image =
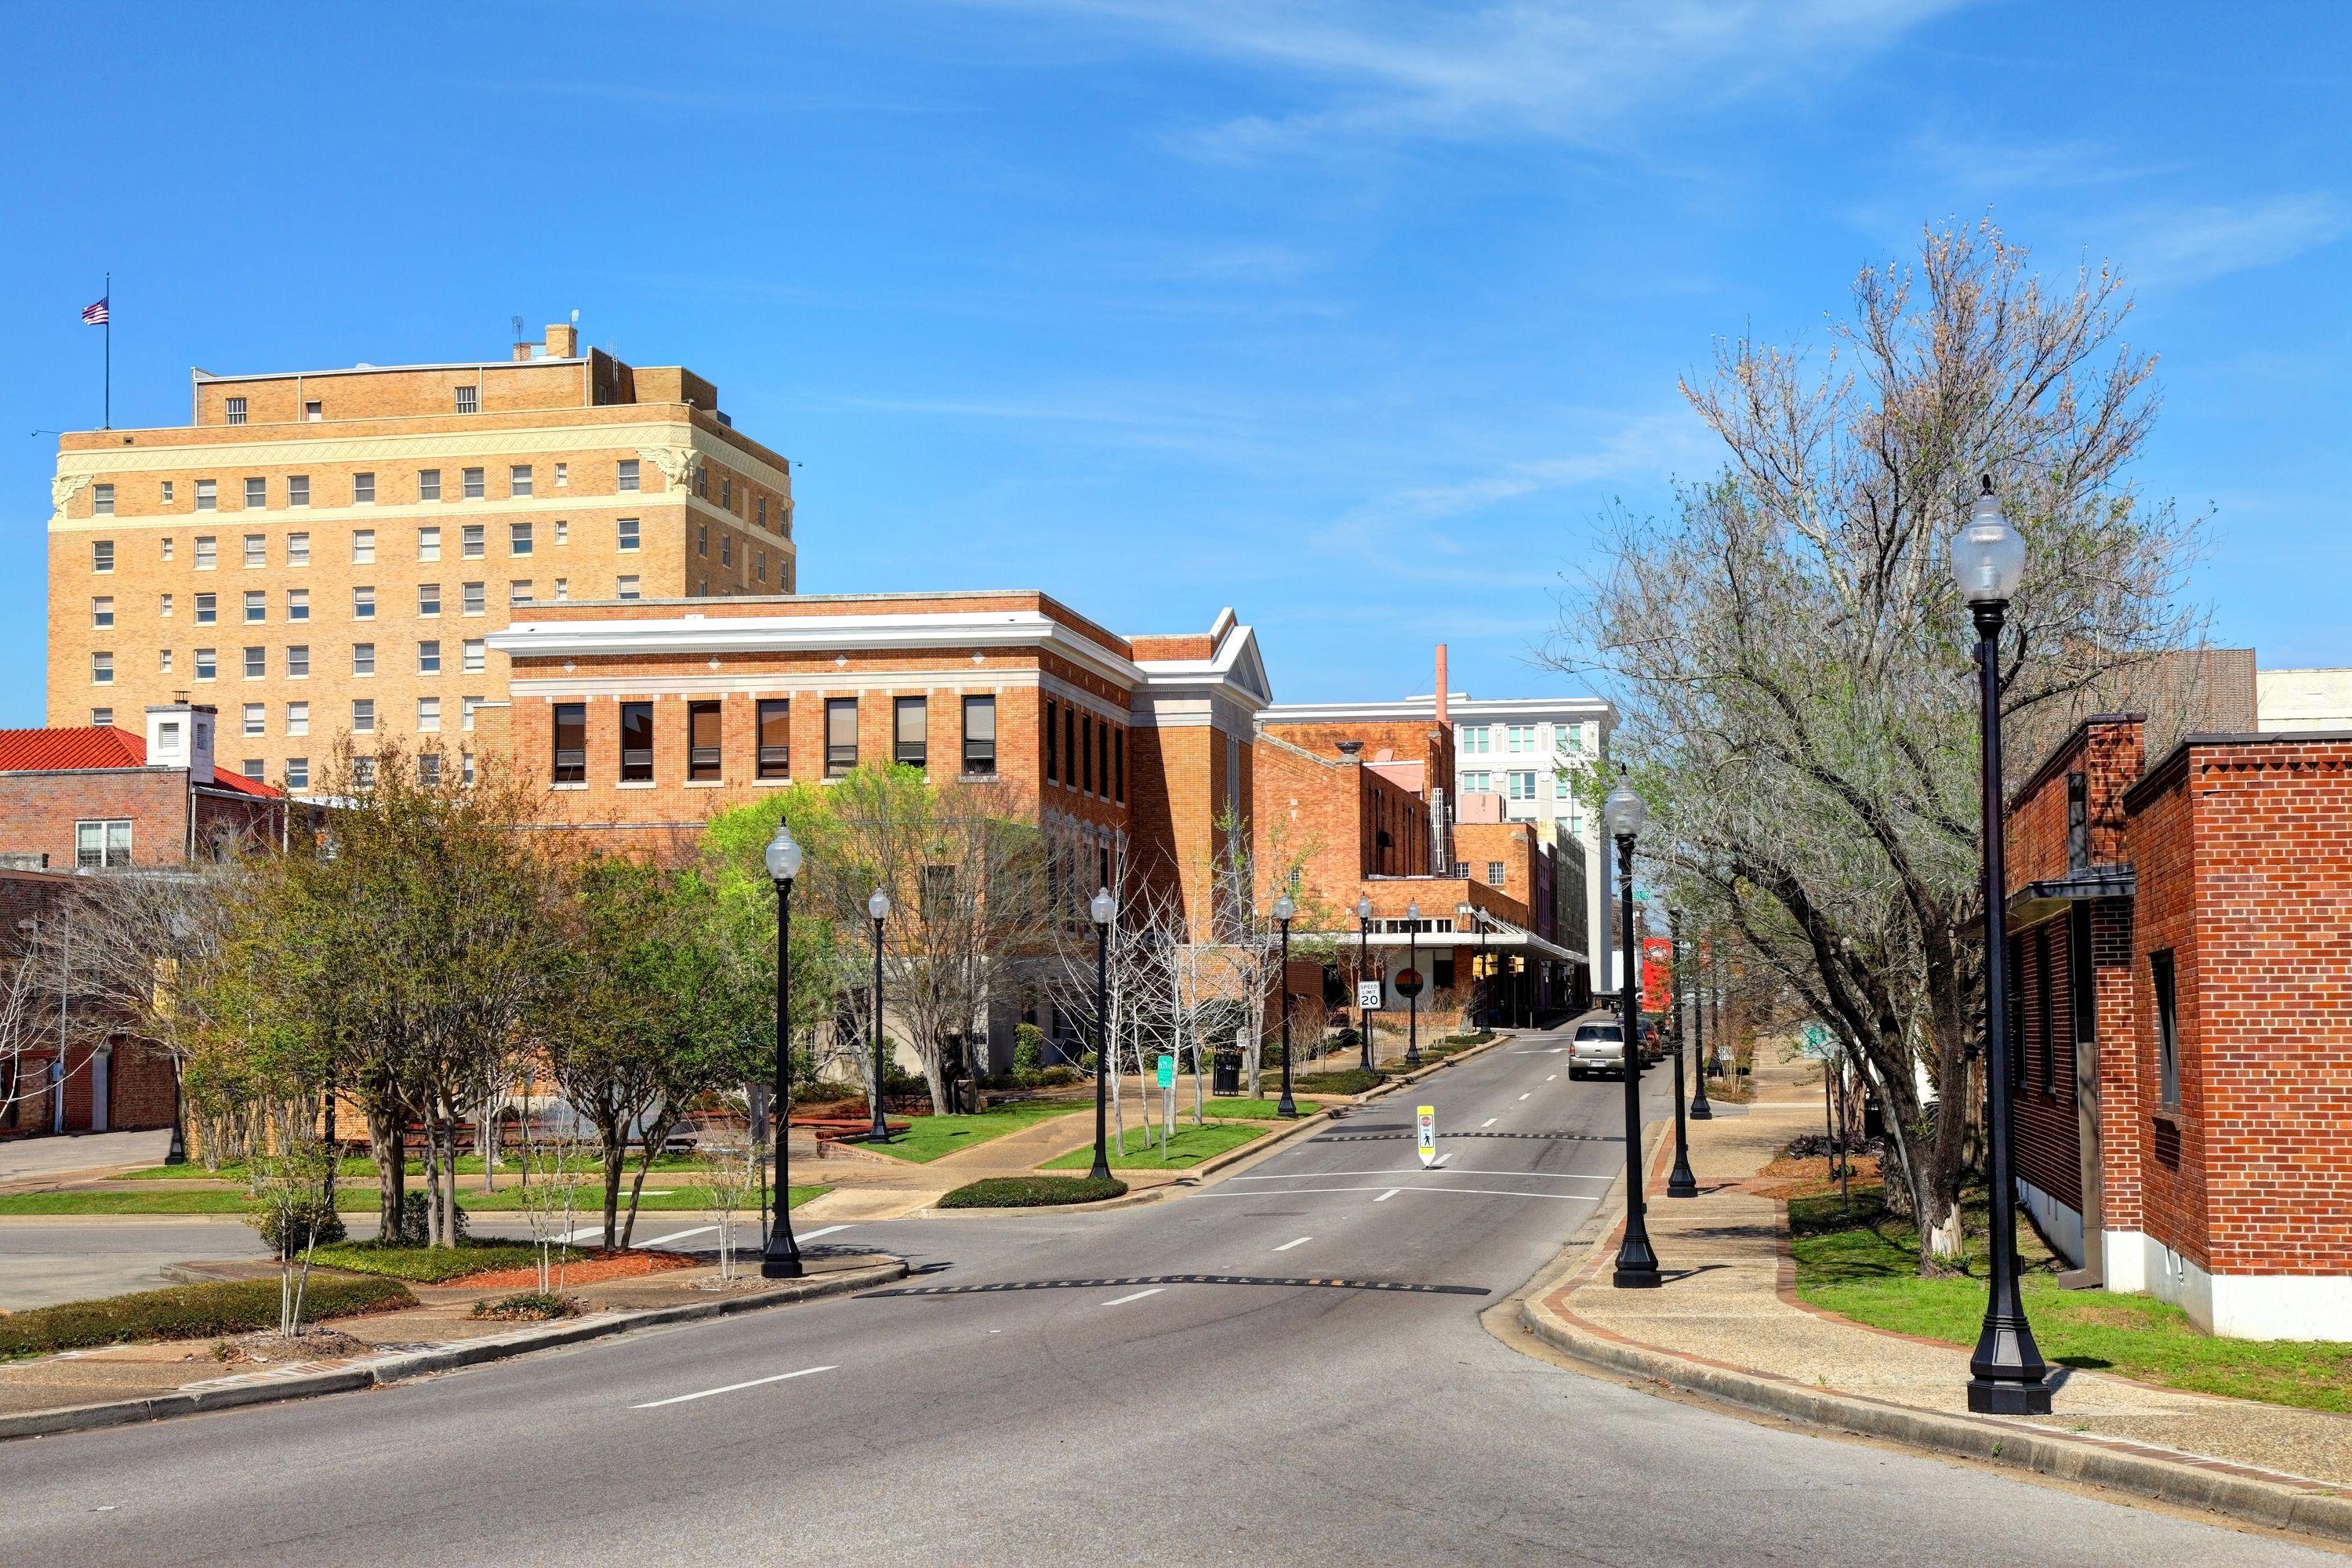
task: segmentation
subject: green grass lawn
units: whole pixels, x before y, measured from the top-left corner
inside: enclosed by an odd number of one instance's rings
[[[0,1361],[72,1349],[146,1341],[212,1338],[278,1326],[280,1284],[275,1277],[258,1280],[210,1282],[66,1303],[0,1316]],[[304,1317],[310,1322],[361,1313],[398,1310],[416,1303],[406,1285],[389,1279],[352,1279],[314,1275],[305,1286]]]
[[[2202,1333],[2179,1309],[2142,1295],[2063,1289],[2054,1282],[2055,1262],[2027,1226],[2021,1226],[2023,1297],[2029,1321],[2045,1361],[2184,1389],[2327,1411],[2352,1412],[2352,1343],[2230,1340]],[[1962,1345],[1976,1343],[1986,1301],[1986,1213],[1979,1201],[1968,1215],[1968,1275],[1931,1279],[1916,1277],[1915,1230],[1885,1210],[1876,1193],[1855,1192],[1851,1215],[1843,1213],[1836,1195],[1791,1200],[1789,1206],[1799,1293],[1810,1303],[1879,1328]]]
[[[1273,1098],[1210,1099],[1201,1106],[1204,1115],[1212,1119],[1255,1121],[1277,1120],[1279,1103],[1278,1093]],[[1297,1099],[1295,1102],[1301,1116],[1311,1114],[1318,1108],[1312,1102]],[[1180,1107],[1180,1117],[1184,1113]]]
[[[215,1172],[207,1170],[199,1163],[192,1162],[181,1166],[155,1166],[126,1173],[113,1180],[162,1181],[215,1181],[242,1183],[248,1177],[243,1162],[226,1162]],[[339,1179],[373,1183],[376,1175],[373,1162],[363,1156],[347,1157],[341,1165]],[[698,1167],[693,1155],[657,1155],[650,1168],[653,1173],[690,1171]],[[456,1163],[460,1175],[480,1176],[484,1163],[478,1156],[460,1155]],[[509,1153],[499,1168],[501,1180],[514,1179],[520,1173],[519,1157]],[[592,1156],[571,1162],[572,1168],[593,1173],[601,1169],[601,1162]],[[405,1167],[412,1179],[423,1177],[422,1163],[412,1158]]]
[[[860,1146],[908,1162],[926,1163],[960,1149],[972,1147],[1057,1117],[1075,1115],[1081,1108],[1079,1102],[1065,1101],[1020,1101],[970,1115],[920,1116],[909,1119],[908,1131],[887,1144],[868,1143]]]
[[[1265,1134],[1265,1127],[1213,1121],[1201,1126],[1180,1123],[1165,1150],[1157,1142],[1146,1147],[1140,1127],[1130,1128],[1126,1134],[1127,1152],[1121,1155],[1114,1143],[1108,1162],[1113,1170],[1164,1170],[1187,1168]],[[1047,1162],[1040,1170],[1083,1170],[1092,1166],[1092,1143]]]
[[[244,1214],[254,1206],[241,1190],[165,1190],[151,1192],[65,1191],[0,1195],[0,1215],[172,1214]],[[641,1212],[703,1210],[710,1207],[708,1189],[698,1185],[661,1184],[652,1175],[639,1205]],[[497,1192],[460,1191],[459,1205],[470,1213],[505,1213],[520,1211],[522,1194],[519,1186],[504,1182]],[[374,1213],[378,1206],[378,1192],[373,1184],[338,1186],[336,1209],[342,1213]],[[592,1185],[583,1187],[580,1203],[583,1224],[601,1210],[601,1186]],[[793,1186],[791,1205],[796,1207],[831,1189],[824,1185]]]

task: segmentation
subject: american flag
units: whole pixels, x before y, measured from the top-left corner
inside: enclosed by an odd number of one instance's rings
[[[109,300],[105,297],[85,307],[81,313],[81,321],[86,324],[106,324],[109,321]]]

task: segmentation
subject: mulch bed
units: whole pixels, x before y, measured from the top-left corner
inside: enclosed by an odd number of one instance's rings
[[[562,1266],[562,1276],[564,1288],[699,1266],[698,1258],[676,1252],[636,1250],[608,1250],[597,1248],[584,1258],[575,1258]],[[533,1289],[540,1284],[536,1266],[492,1270],[464,1276],[446,1281],[451,1288],[501,1289]]]

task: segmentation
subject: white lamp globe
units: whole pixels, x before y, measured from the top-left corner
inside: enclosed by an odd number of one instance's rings
[[[1408,903],[1406,913],[1407,920],[1416,925],[1420,918],[1420,912],[1416,900]]]
[[[1090,901],[1089,911],[1092,919],[1097,925],[1108,926],[1112,921],[1117,911],[1116,902],[1106,886],[1101,888]]]
[[[1612,837],[1623,839],[1638,837],[1646,821],[1647,805],[1643,796],[1632,787],[1628,779],[1622,772],[1620,781],[1606,798],[1603,806],[1603,819]]]
[[[1297,906],[1290,897],[1286,893],[1277,899],[1273,908],[1274,916],[1277,921],[1286,922],[1293,919],[1297,912]]]
[[[1372,917],[1372,905],[1368,895],[1360,897],[1355,911],[1360,921],[1368,921]]]
[[[786,824],[780,820],[775,832],[763,853],[764,863],[772,879],[777,882],[790,882],[795,879],[803,861],[803,849],[792,836]]]
[[[2021,535],[2007,522],[1987,475],[1981,491],[1970,508],[1968,521],[1954,540],[1950,554],[1953,577],[1964,601],[1972,605],[2005,603],[2014,596],[2025,568],[2025,546]]]
[[[890,911],[890,901],[886,892],[877,886],[866,903],[867,910],[871,919],[878,922],[886,919]]]

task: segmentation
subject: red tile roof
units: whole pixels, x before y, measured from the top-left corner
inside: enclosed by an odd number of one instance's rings
[[[0,773],[80,769],[131,768],[146,766],[143,737],[115,726],[81,726],[59,728],[0,730]],[[214,785],[229,792],[262,798],[278,798],[283,794],[278,788],[216,766]]]

